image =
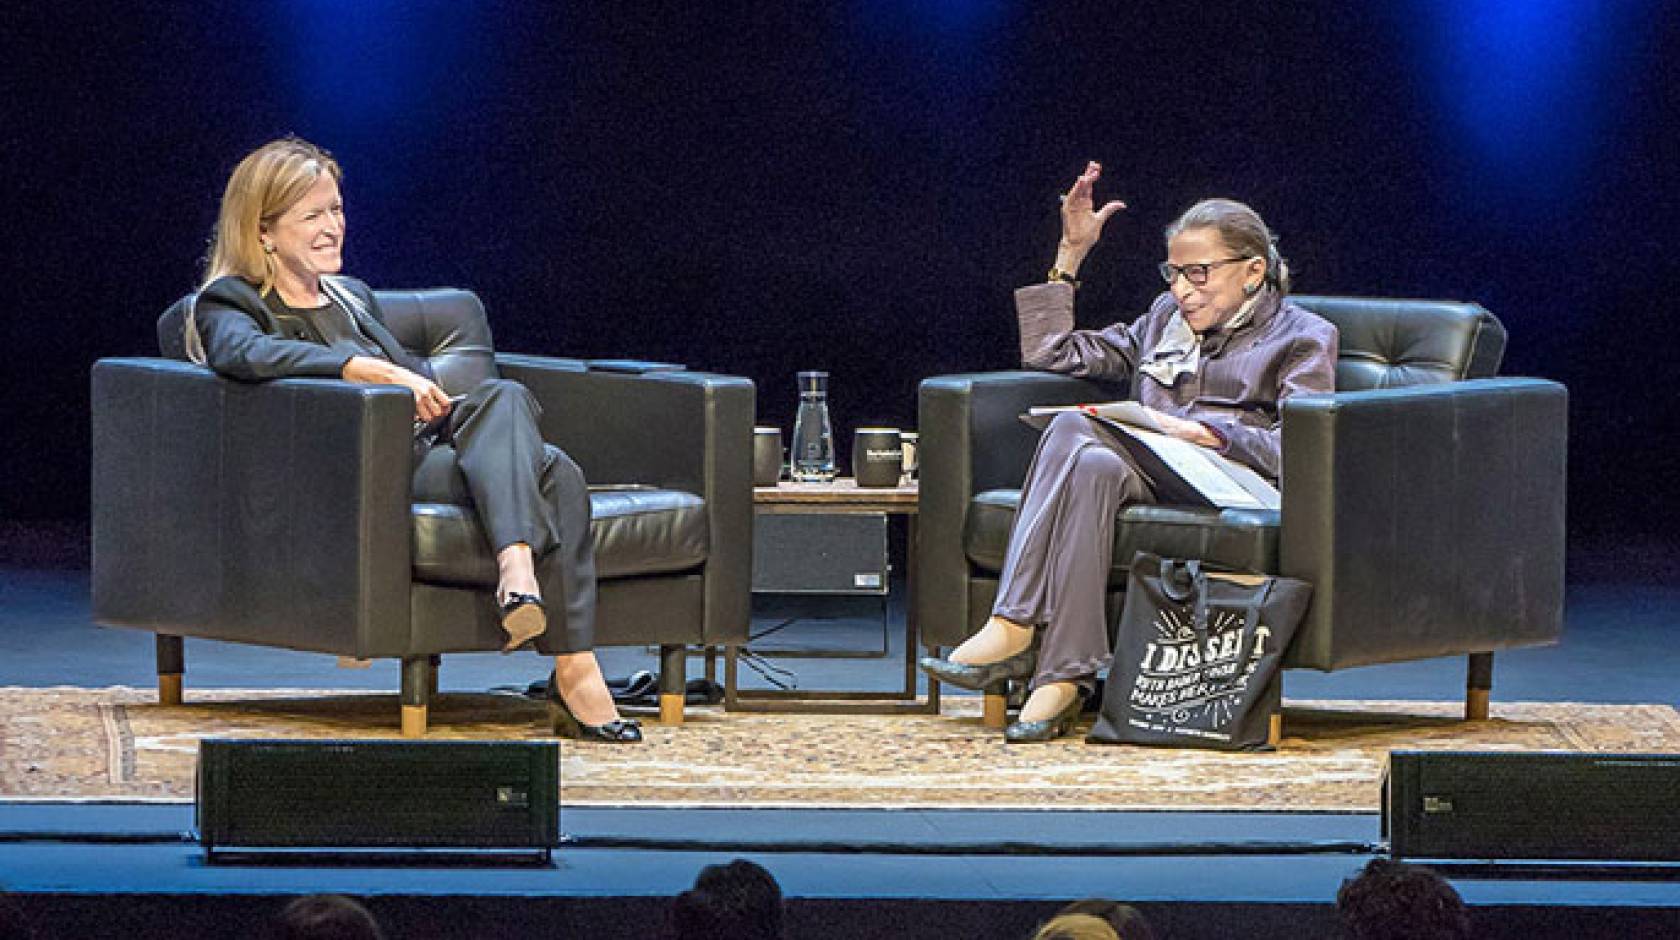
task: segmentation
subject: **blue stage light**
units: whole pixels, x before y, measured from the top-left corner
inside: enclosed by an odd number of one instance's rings
[[[1538,144],[1545,151],[1556,132],[1560,108],[1571,111],[1586,89],[1581,88],[1594,9],[1601,4],[1576,0],[1457,0],[1446,5],[1450,59],[1445,75],[1464,132],[1478,147],[1500,156],[1520,160]]]
[[[286,91],[307,126],[320,128],[323,135],[341,142],[349,136],[382,136],[396,129],[429,123],[441,110],[439,104],[456,93],[480,44],[481,14],[474,4],[447,2],[410,3],[397,0],[292,0],[270,5],[268,14],[276,26],[270,54],[277,58]]]
[[[1422,21],[1431,36],[1434,79],[1457,145],[1480,167],[1479,183],[1496,188],[1569,185],[1585,170],[1597,141],[1619,108],[1611,79],[1626,47],[1638,40],[1628,32],[1638,24],[1641,2],[1614,3],[1603,0],[1443,0],[1429,5]]]

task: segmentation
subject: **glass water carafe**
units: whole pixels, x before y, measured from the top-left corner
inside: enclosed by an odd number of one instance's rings
[[[790,448],[790,475],[796,482],[829,482],[837,476],[833,435],[827,403],[829,373],[821,371],[803,371],[798,373],[800,401]]]

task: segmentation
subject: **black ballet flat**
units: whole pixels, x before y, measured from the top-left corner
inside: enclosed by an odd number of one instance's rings
[[[1036,642],[1027,649],[998,662],[986,664],[964,664],[937,657],[922,657],[919,661],[920,668],[931,677],[943,683],[970,690],[984,690],[1000,682],[1026,679],[1032,676],[1037,665],[1038,647]]]
[[[577,740],[610,743],[637,743],[643,740],[640,722],[635,719],[618,719],[599,725],[583,724],[569,709],[559,691],[557,676],[551,672],[546,695],[552,730],[556,736]]]
[[[1068,734],[1076,724],[1082,712],[1085,696],[1081,690],[1062,711],[1049,719],[1027,722],[1016,720],[1005,728],[1005,741],[1012,743],[1029,743],[1050,741]]]
[[[500,651],[504,654],[510,653],[526,645],[545,632],[547,628],[546,609],[540,597],[530,594],[510,592],[500,605],[501,623],[509,638]]]

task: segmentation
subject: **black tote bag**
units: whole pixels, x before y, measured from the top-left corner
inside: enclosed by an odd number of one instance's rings
[[[1170,560],[1142,551],[1133,560],[1100,715],[1087,740],[1093,743],[1138,744],[1232,750],[1266,750],[1270,717],[1280,705],[1279,663],[1310,601],[1311,585],[1296,579],[1214,573],[1203,570],[1199,562]]]

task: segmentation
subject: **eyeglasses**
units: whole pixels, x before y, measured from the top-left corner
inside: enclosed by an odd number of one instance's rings
[[[1212,269],[1226,264],[1250,260],[1248,257],[1234,257],[1211,262],[1180,265],[1163,262],[1158,265],[1159,273],[1170,288],[1181,273],[1191,285],[1202,286],[1207,282]]]

